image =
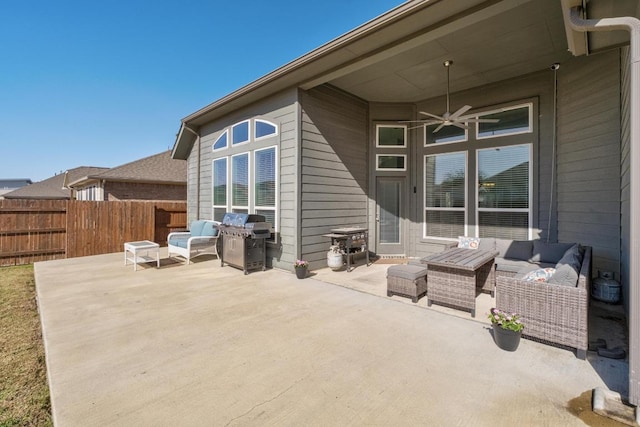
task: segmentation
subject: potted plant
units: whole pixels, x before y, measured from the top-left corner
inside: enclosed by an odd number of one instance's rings
[[[303,260],[296,260],[294,263],[295,272],[298,279],[303,279],[306,277],[308,269],[309,264],[307,261]]]
[[[519,314],[505,312],[496,308],[492,308],[488,316],[492,324],[494,340],[501,349],[508,351],[515,351],[518,347],[524,326],[524,324],[521,320]]]

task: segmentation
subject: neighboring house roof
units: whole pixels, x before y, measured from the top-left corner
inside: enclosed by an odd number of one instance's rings
[[[31,179],[0,179],[0,198],[3,198],[3,195],[30,184],[32,184]]]
[[[0,190],[5,189],[16,189],[32,183],[31,179],[0,179]]]
[[[109,169],[102,171],[97,171],[68,181],[68,187],[78,187],[90,181],[97,180],[128,182],[169,184],[186,184],[187,180],[187,163],[180,160],[171,159],[171,151],[164,151],[164,152],[131,162]]]
[[[69,189],[65,188],[65,184],[84,176],[108,170],[108,168],[96,167],[89,167],[83,166],[72,169],[49,178],[18,189],[8,193],[4,194],[3,198],[10,199],[70,199],[71,194]]]

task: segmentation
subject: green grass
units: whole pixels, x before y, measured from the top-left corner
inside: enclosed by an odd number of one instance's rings
[[[0,267],[0,427],[19,426],[52,426],[50,397],[47,381],[45,360],[40,323],[36,301],[33,265],[9,267]]]

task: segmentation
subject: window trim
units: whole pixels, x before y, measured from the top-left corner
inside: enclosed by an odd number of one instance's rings
[[[522,131],[512,132],[496,135],[480,136],[480,123],[475,123],[475,140],[484,140],[524,134],[533,133],[533,113],[534,107],[533,102],[526,102],[524,103],[518,104],[481,112],[476,115],[476,118],[481,118],[486,115],[493,114],[526,107],[528,108],[528,129]]]
[[[253,141],[260,141],[278,136],[279,132],[279,130],[278,126],[274,123],[264,119],[254,119],[253,134]],[[274,127],[275,128],[275,132],[271,134],[266,135],[259,137],[256,134],[257,128],[256,123],[262,123],[267,124]]]
[[[376,171],[406,171],[407,169],[407,155],[405,154],[387,153],[389,154],[380,153],[382,154],[376,154]],[[402,168],[385,168],[379,167],[379,158],[381,157],[402,157],[404,160],[404,167]]]
[[[468,235],[468,230],[469,226],[468,221],[469,215],[468,211],[469,207],[468,187],[469,179],[469,150],[459,150],[457,151],[448,151],[423,155],[423,201],[422,205],[423,217],[423,228],[422,239],[430,239],[452,241],[452,237],[431,236],[427,234],[427,211],[440,211],[457,212],[464,211],[464,236]],[[460,208],[449,208],[433,207],[431,208],[426,206],[427,200],[427,191],[426,178],[427,170],[426,163],[427,157],[430,157],[460,153],[464,154],[465,160],[464,207]]]
[[[533,189],[534,184],[533,181],[534,158],[533,160],[534,143],[525,143],[502,146],[485,147],[474,150],[475,154],[476,169],[475,174],[475,204],[474,208],[475,220],[475,237],[480,237],[480,219],[479,221],[480,212],[524,212],[528,213],[527,239],[531,241],[533,233],[533,198],[534,194]],[[529,149],[528,163],[529,162],[528,178],[529,182],[528,195],[528,208],[514,208],[510,209],[496,208],[481,208],[478,206],[479,202],[479,153],[482,151],[494,150],[498,148],[502,149],[516,147],[527,146]]]
[[[376,138],[375,142],[376,144],[376,148],[389,149],[407,148],[408,140],[408,126],[399,124],[376,124]],[[402,128],[404,133],[403,138],[403,145],[380,145],[380,128]]]
[[[272,226],[274,231],[274,235],[277,235],[279,218],[278,219],[279,201],[279,178],[278,146],[274,145],[267,147],[265,147],[253,150],[254,168],[257,163],[255,159],[257,152],[273,149],[274,153],[275,191],[274,207],[266,206],[256,205],[255,194],[253,199],[249,201],[253,202],[250,205],[249,212],[253,211],[254,213],[258,210],[273,210],[274,214],[275,222]],[[255,182],[256,170],[253,170],[253,182],[251,186],[255,186]]]

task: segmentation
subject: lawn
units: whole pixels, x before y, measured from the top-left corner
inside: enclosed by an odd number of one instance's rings
[[[19,426],[52,426],[51,409],[40,323],[36,301],[33,265],[9,267],[0,267],[0,427]]]

